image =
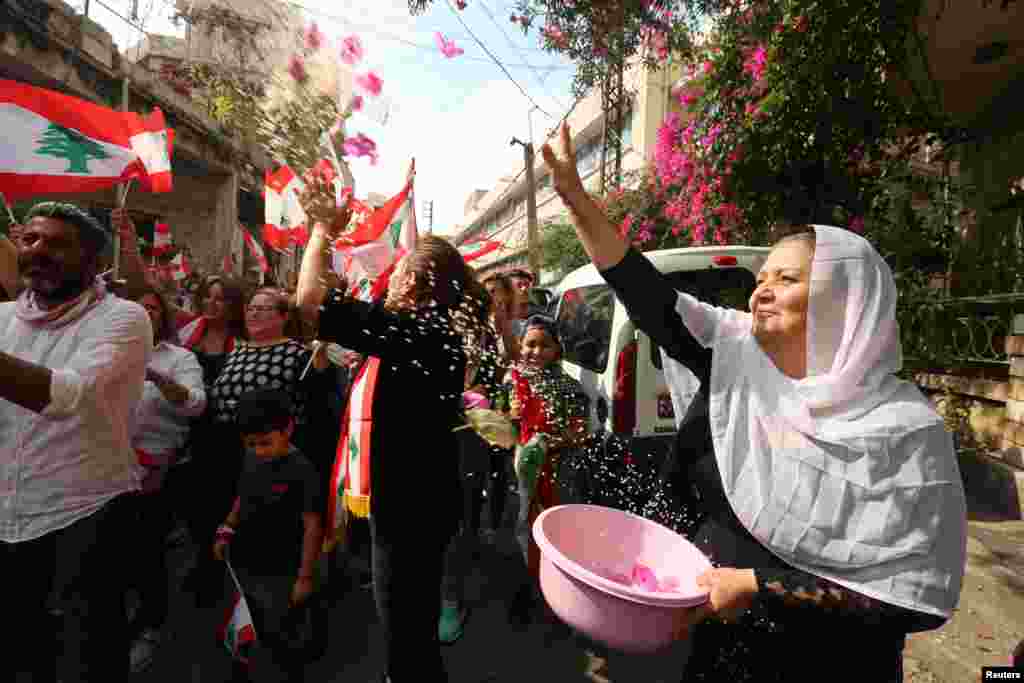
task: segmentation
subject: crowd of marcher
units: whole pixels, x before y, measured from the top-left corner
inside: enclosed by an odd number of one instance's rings
[[[329,644],[321,583],[324,547],[346,534],[351,552],[361,526],[367,528],[372,587],[385,642],[382,681],[447,680],[439,646],[457,641],[466,627],[465,582],[479,542],[499,535],[510,490],[518,497],[514,528],[527,576],[509,607],[510,618],[526,622],[538,604],[539,551],[529,531],[539,512],[558,504],[563,462],[592,459],[599,436],[588,432],[589,402],[581,386],[561,369],[563,342],[555,319],[530,311],[527,272],[477,275],[448,241],[428,234],[395,267],[383,302],[358,301],[329,271],[328,245],[349,220],[346,207],[313,226],[295,291],[246,285],[215,275],[175,291],[147,276],[126,211],[113,212],[125,282],[111,285],[99,272],[112,235],[93,216],[70,204],[44,202],[33,208],[0,253],[0,360],[0,545],[18,627],[9,633],[0,679],[31,671],[37,681],[55,681],[58,649],[62,681],[117,681],[148,666],[164,638],[168,613],[167,539],[180,523],[199,549],[185,586],[201,605],[225,600],[225,561],[231,561],[260,637],[246,665],[235,663],[236,679],[301,681],[310,658]],[[581,186],[567,131],[563,130],[564,157],[544,146],[555,189],[569,208],[585,250],[641,330],[702,383],[680,420],[673,475],[661,483],[688,521],[683,531],[716,565],[699,580],[711,596],[704,606],[679,612],[678,635],[695,643],[683,680],[793,680],[841,667],[857,680],[900,681],[906,634],[941,627],[957,605],[965,564],[965,499],[949,434],[920,391],[895,377],[901,363],[893,281],[887,265],[864,239],[841,229],[812,225],[777,243],[760,271],[748,313],[711,307],[675,290],[642,254],[628,247]],[[514,447],[494,446],[466,425],[467,408],[484,406],[502,412],[518,427]],[[308,173],[304,203],[331,191],[322,178]],[[324,512],[340,502],[348,523],[333,529]],[[339,491],[335,467],[348,467]]]

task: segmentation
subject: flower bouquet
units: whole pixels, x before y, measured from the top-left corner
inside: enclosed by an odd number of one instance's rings
[[[472,408],[465,411],[467,424],[456,428],[452,431],[459,431],[465,429],[474,429],[488,444],[502,448],[511,448],[515,445],[518,435],[518,431],[515,425],[508,417],[501,413],[493,410],[482,408]]]

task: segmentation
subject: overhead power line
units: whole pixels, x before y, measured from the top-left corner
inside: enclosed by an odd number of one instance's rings
[[[483,0],[478,0],[477,4],[481,7],[498,30],[504,36],[510,47],[518,51],[522,50],[509,35],[498,21],[494,14]],[[524,64],[532,71],[539,84],[546,94],[561,107],[565,106],[546,88],[545,79],[541,77],[537,70],[528,62],[526,56],[523,55]]]
[[[463,27],[471,37],[491,58],[498,67],[504,72],[506,76],[533,105],[540,111],[550,118],[550,115],[541,107],[534,100],[518,82],[513,77],[501,61],[496,58],[493,54],[475,35],[463,19],[460,12],[451,4],[451,0],[447,0],[448,7],[456,17]]]
[[[381,39],[403,44],[416,49],[437,53],[439,49],[434,45],[426,45],[411,41],[396,34],[385,31],[373,26],[353,21],[345,17],[309,7],[297,2],[288,2],[288,4],[309,13],[314,16],[343,23],[362,32],[369,33]],[[570,70],[572,66],[546,65],[537,66],[520,63],[503,65],[509,68],[529,68],[538,69],[550,72]],[[484,63],[492,63],[494,58],[476,57],[464,55],[459,59]]]

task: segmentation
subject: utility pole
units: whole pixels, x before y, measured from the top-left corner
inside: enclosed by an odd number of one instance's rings
[[[540,249],[537,219],[536,194],[536,186],[534,174],[534,149],[532,143],[524,143],[517,138],[513,137],[510,145],[520,144],[523,148],[527,188],[526,198],[527,204],[527,246],[529,267],[534,279],[534,284],[539,284],[541,275]]]
[[[434,202],[431,200],[424,200],[423,205],[423,211],[427,221],[427,230],[428,234],[432,234],[433,226],[433,220]]]

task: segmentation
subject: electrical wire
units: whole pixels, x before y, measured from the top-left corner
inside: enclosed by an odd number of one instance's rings
[[[483,0],[478,0],[476,4],[482,8],[489,18],[513,49],[520,50],[519,48],[501,25],[494,14]],[[537,70],[530,65],[525,55],[523,55],[523,62],[530,68],[544,92],[561,108],[564,107],[561,101],[549,92],[544,82]]]
[[[463,19],[460,12],[452,5],[451,0],[446,0],[447,5],[463,27],[469,34],[474,41],[489,55],[494,62],[503,72],[510,81],[518,88],[525,98],[529,100],[537,109],[550,118],[552,117],[544,109],[540,107],[526,91],[512,76],[503,64],[493,54],[477,37],[472,31]]]
[[[290,1],[285,4],[295,7],[315,16],[343,23],[353,28],[380,38],[421,50],[437,53],[438,47],[431,45],[425,45],[411,41],[397,35],[366,24],[355,22],[347,18],[321,10],[312,8],[297,2]],[[553,65],[547,66],[535,66],[527,64],[505,64],[509,68],[535,68],[550,72],[569,70],[574,67]],[[484,63],[492,63],[493,59],[463,55],[460,59],[465,60]]]
[[[574,111],[581,101],[585,99],[585,95],[579,95],[575,100],[569,109],[560,120],[547,134],[543,144],[545,144],[559,131],[562,125]],[[525,174],[526,170],[525,165],[497,198],[490,203],[484,213],[492,207],[500,205],[505,196],[516,186],[520,177]],[[511,222],[491,233],[485,237],[480,237],[479,240],[488,240],[492,239],[499,234],[516,226],[519,221]],[[463,241],[458,239],[471,229],[467,228],[457,235],[452,241]]]

